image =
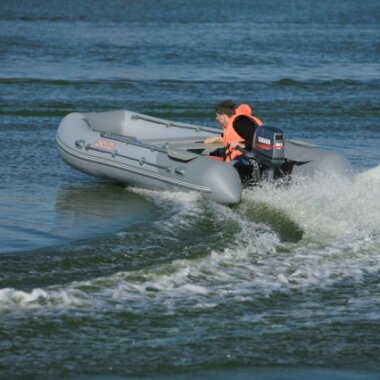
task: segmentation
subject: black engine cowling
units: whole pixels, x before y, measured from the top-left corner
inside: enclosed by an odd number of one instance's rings
[[[256,181],[260,179],[272,179],[276,176],[277,178],[279,172],[281,173],[280,168],[285,162],[285,140],[283,131],[279,128],[270,126],[262,126],[256,128],[252,148],[252,152],[247,156],[251,159],[253,166],[253,180]],[[256,167],[256,173],[254,172]]]
[[[263,126],[257,128],[254,135],[253,148],[257,156],[261,157],[264,161],[269,159],[268,164],[277,166],[279,164],[281,165],[285,159],[285,146],[284,133],[280,128],[268,126]]]

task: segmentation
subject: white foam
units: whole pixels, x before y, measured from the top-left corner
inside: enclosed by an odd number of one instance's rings
[[[180,204],[185,208],[193,206],[195,202],[202,198],[201,194],[197,192],[193,191],[186,191],[188,192],[180,191],[169,191],[157,190],[138,188],[131,188],[131,191],[144,196],[159,206],[160,206],[165,202],[170,202]]]
[[[166,236],[169,237],[178,226],[186,227],[189,223],[191,217],[196,216],[200,213],[202,213],[202,209],[199,202],[203,199],[201,194],[193,191],[186,192],[178,191],[164,191],[136,188],[134,188],[134,191],[144,196],[150,200],[156,205],[164,210],[165,218],[160,218],[160,220],[154,223],[159,224],[164,234],[166,231]]]
[[[361,173],[357,174],[356,179],[356,181],[362,182],[363,184],[368,183],[374,185],[380,185],[380,164],[379,166],[369,169]]]
[[[321,175],[313,180],[297,179],[288,187],[275,187],[269,183],[250,191],[245,192],[245,196],[248,200],[264,202],[269,205],[285,211],[298,225],[304,229],[306,237],[318,241],[333,241],[337,239],[356,235],[353,239],[357,239],[359,235],[364,237],[373,233],[378,234],[380,230],[380,193],[379,189],[380,179],[380,171],[379,167],[371,171],[357,176],[353,180],[347,177]]]
[[[28,291],[17,290],[12,288],[0,289],[0,308],[12,308],[16,307],[31,308],[62,307],[70,307],[74,306],[79,307],[87,303],[87,296],[82,292],[77,289],[69,288],[60,290],[35,288],[28,292]]]

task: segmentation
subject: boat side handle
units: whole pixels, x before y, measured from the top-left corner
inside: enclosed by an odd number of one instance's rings
[[[79,139],[75,141],[75,147],[78,149],[82,149],[85,144],[85,141],[83,139]]]

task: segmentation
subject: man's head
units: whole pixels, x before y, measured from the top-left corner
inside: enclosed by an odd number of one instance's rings
[[[230,100],[226,100],[216,105],[215,109],[216,115],[216,119],[224,129],[226,127],[231,116],[235,115],[235,104]]]

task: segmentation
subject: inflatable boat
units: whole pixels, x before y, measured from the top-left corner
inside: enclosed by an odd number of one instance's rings
[[[212,159],[209,155],[216,147],[203,142],[208,137],[220,135],[220,130],[215,128],[175,122],[125,110],[84,113],[71,113],[61,121],[56,134],[56,140],[59,152],[64,161],[76,169],[90,175],[108,178],[132,186],[166,190],[173,189],[190,190],[200,192],[204,197],[222,204],[235,204],[241,201],[243,185],[237,170],[229,163]],[[270,126],[263,126],[256,129],[252,151],[245,152],[252,165],[251,185],[264,180],[273,180],[286,176],[290,178],[295,175],[312,176],[318,171],[343,173],[350,170],[350,164],[344,156],[301,141],[286,140],[281,129]]]

